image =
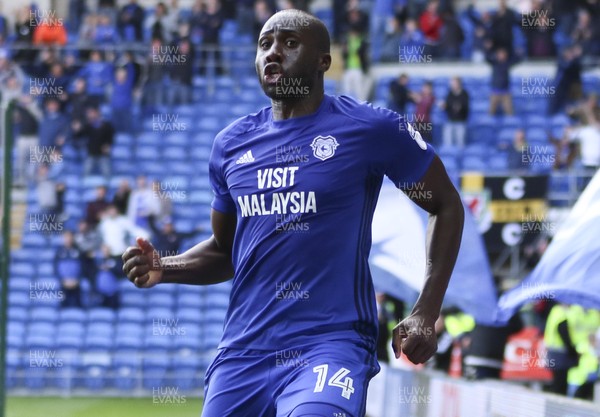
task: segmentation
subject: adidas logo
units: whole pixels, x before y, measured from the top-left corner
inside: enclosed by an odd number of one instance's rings
[[[243,164],[250,163],[255,161],[255,159],[252,154],[252,152],[253,151],[249,150],[240,157],[236,162],[236,164]]]

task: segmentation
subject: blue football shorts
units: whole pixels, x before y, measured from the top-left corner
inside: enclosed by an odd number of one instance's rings
[[[329,341],[321,343],[277,351],[251,350],[226,348],[219,349],[217,355],[207,370],[205,378],[205,397],[202,417],[364,417],[368,384],[370,380],[380,370],[375,354],[351,341]]]

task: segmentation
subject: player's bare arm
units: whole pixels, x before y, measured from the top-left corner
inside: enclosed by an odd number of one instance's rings
[[[427,262],[425,282],[421,293],[409,317],[400,322],[394,329],[393,336],[393,348],[397,359],[402,352],[415,364],[426,362],[437,351],[437,341],[434,326],[440,312],[443,300],[459,250],[462,234],[464,219],[464,212],[460,196],[448,176],[440,159],[436,156],[421,181],[423,189],[427,191],[427,199],[411,198],[414,202],[430,214],[427,230]]]
[[[222,213],[213,209],[211,216],[211,221],[214,235],[178,256],[161,257],[149,241],[141,238],[137,238],[137,246],[128,247],[122,257],[124,263],[123,270],[130,281],[140,288],[149,288],[161,283],[177,283],[199,285],[207,285],[222,282],[231,278],[234,273],[231,257],[236,224],[236,215]]]

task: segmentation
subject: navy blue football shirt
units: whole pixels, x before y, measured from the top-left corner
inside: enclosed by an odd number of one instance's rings
[[[323,341],[346,340],[362,344],[373,350],[377,335],[377,315],[374,292],[368,262],[371,240],[371,223],[383,178],[387,175],[400,189],[410,187],[424,175],[434,156],[434,151],[401,116],[387,109],[376,108],[345,96],[335,97],[325,95],[317,111],[311,115],[278,121],[273,120],[270,107],[235,121],[216,136],[210,160],[210,179],[214,194],[212,209],[238,215],[233,251],[234,279],[221,347],[274,350]]]

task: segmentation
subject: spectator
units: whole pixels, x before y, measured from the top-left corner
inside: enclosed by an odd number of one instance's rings
[[[510,336],[521,331],[523,327],[523,323],[517,312],[509,321],[505,326],[492,326],[476,323],[474,328],[468,336],[467,347],[463,353],[463,362],[465,367],[463,374],[466,378],[475,380],[488,379],[500,379],[501,371],[503,366],[505,347]]]
[[[433,133],[432,131],[431,114],[435,101],[435,97],[433,93],[433,86],[431,81],[426,81],[423,85],[421,91],[411,93],[411,99],[415,102],[416,106],[414,113],[416,121],[418,122],[417,130],[419,130],[423,137],[427,142],[431,142]]]
[[[600,124],[589,117],[582,117],[583,124],[575,128],[568,129],[567,134],[570,146],[570,152],[568,158],[568,166],[571,166],[576,157],[579,157],[584,168],[592,173],[596,172],[600,166]]]
[[[62,215],[64,204],[63,200],[65,188],[63,183],[57,183],[50,173],[49,167],[45,164],[39,164],[38,169],[37,184],[36,188],[38,204],[43,224],[38,225],[42,230],[48,232],[53,232],[62,230]]]
[[[574,307],[563,304],[557,304],[551,310],[547,322],[544,334],[544,342],[547,349],[547,354],[548,364],[553,364],[547,368],[553,373],[551,384],[549,388],[550,392],[565,395],[567,394],[567,377],[569,369],[577,365],[580,355],[577,351],[572,335],[576,332],[575,326],[578,320],[577,314],[570,314]]]
[[[190,238],[203,231],[203,228],[199,227],[197,229],[190,232],[180,232],[176,231],[170,218],[165,219],[161,222],[155,221],[155,216],[151,216],[149,222],[153,235],[153,244],[156,250],[160,251],[161,256],[173,256],[178,254],[184,239]]]
[[[443,143],[447,146],[455,145],[462,148],[465,144],[466,130],[466,125],[469,114],[469,95],[463,88],[461,79],[458,77],[452,77],[450,81],[450,89],[442,106],[445,110],[447,115],[447,120],[444,125],[443,136]]]
[[[64,46],[67,42],[67,32],[65,27],[64,27],[62,19],[56,17],[46,18],[36,26],[33,36],[33,45],[55,45]]]
[[[515,131],[515,132],[512,144],[508,149],[508,168],[513,171],[517,170],[521,170],[525,169],[524,160],[527,160],[528,150],[528,146],[525,135],[525,131],[523,129],[519,129]]]
[[[343,47],[344,71],[342,78],[342,92],[355,98],[360,101],[367,100],[369,92],[369,86],[368,73],[369,69],[368,50],[368,45],[366,35],[356,26],[352,26],[349,31]]]
[[[379,62],[382,57],[383,50],[378,47],[379,45],[383,44],[386,33],[386,29],[388,25],[396,25],[395,31],[399,34],[401,31],[401,26],[400,22],[395,22],[394,14],[396,11],[404,2],[403,0],[374,0],[370,16],[370,43],[373,45],[371,59],[374,62]]]
[[[110,161],[110,153],[113,142],[114,130],[113,126],[108,121],[102,120],[98,107],[92,106],[87,109],[86,114],[86,123],[82,124],[74,121],[72,125],[75,137],[82,137],[86,139],[87,155],[84,164],[84,176],[91,175],[97,165],[99,167],[102,175],[108,180],[111,174]]]
[[[39,145],[39,139],[38,135],[39,129],[39,122],[43,116],[42,112],[31,95],[22,95],[18,99],[12,113],[13,131],[16,138],[16,152],[17,150],[15,183],[19,185],[25,185],[27,180],[32,180],[35,178],[34,165],[30,163],[32,158],[38,153]]]
[[[93,38],[94,44],[103,45],[108,45],[118,43],[119,39],[118,33],[109,16],[104,14],[100,14],[97,19],[97,23],[95,27]]]
[[[177,18],[176,13],[170,13],[167,7],[163,2],[159,2],[156,6],[154,14],[151,15],[146,19],[145,26],[150,34],[150,39],[159,39],[164,43],[171,43],[174,35],[177,31]]]
[[[600,28],[598,28],[598,22],[594,25],[592,21],[592,17],[588,11],[583,9],[578,12],[577,22],[574,29],[571,34],[571,39],[574,43],[580,45],[585,56],[597,56],[600,52]]]
[[[101,236],[103,242],[108,248],[109,255],[116,263],[115,267],[119,271],[122,266],[121,256],[125,249],[131,244],[133,244],[136,237],[149,238],[149,234],[145,229],[138,227],[130,221],[126,216],[119,215],[115,205],[109,205],[103,213],[101,220],[98,226],[98,230]]]
[[[542,2],[539,0],[533,3],[531,12],[522,16],[522,20],[527,24],[525,32],[527,43],[527,53],[530,58],[548,58],[556,56],[556,50],[553,38],[555,31],[555,18],[548,8],[545,8]]]
[[[10,60],[7,52],[3,50],[4,51],[0,51],[0,84],[4,87],[10,78],[16,78],[17,82],[20,86],[23,86],[25,79],[25,74],[20,66]],[[9,102],[4,96],[4,88],[2,90],[2,100]]]
[[[127,71],[127,68],[119,67],[114,70],[114,81],[112,86],[111,101],[112,119],[114,126],[116,132],[132,133],[132,113],[133,101],[134,75],[132,71]]]
[[[564,111],[568,103],[581,98],[581,73],[582,69],[581,60],[582,51],[581,47],[577,45],[573,45],[564,49],[559,58],[557,71],[554,82],[555,88],[555,94],[551,97],[549,107],[549,114],[555,114]]]
[[[128,208],[128,204],[131,192],[131,188],[127,179],[122,179],[114,195],[112,200],[112,204],[117,208],[119,214],[123,215],[127,214]]]
[[[96,266],[97,274],[94,281],[95,283],[94,288],[101,298],[101,306],[111,308],[116,310],[119,306],[118,280],[118,276],[122,275],[122,271],[118,270],[118,263],[113,256],[111,256],[109,246],[103,245],[95,260],[97,264]]]
[[[97,230],[85,220],[81,220],[78,224],[78,229],[74,236],[74,241],[77,248],[81,254],[80,258],[81,268],[81,275],[86,278],[92,283],[92,287],[96,287],[94,286],[97,271],[96,262],[96,254],[102,245],[101,236]]]
[[[273,11],[265,0],[257,0],[254,4],[254,34],[253,39],[258,39],[261,30],[263,26],[266,22],[272,15]]]
[[[161,190],[161,185],[160,181],[155,180],[152,184],[153,197],[157,200],[154,213],[155,219],[158,223],[162,223],[166,221],[171,219],[173,207],[171,198],[169,192]]]
[[[162,44],[160,40],[155,39],[152,41],[151,52],[147,58],[147,62],[145,68],[145,73],[143,81],[143,100],[145,105],[154,108],[163,105],[165,101],[165,80],[167,73],[167,67],[164,62],[155,61],[163,53],[161,52]]]
[[[422,62],[425,57],[424,54],[424,48],[425,41],[422,32],[418,29],[416,21],[408,18],[404,32],[400,37],[399,52],[399,59],[401,63],[417,63]]]
[[[86,207],[86,213],[85,220],[88,225],[93,229],[98,225],[101,219],[102,214],[110,204],[107,198],[107,190],[106,186],[101,185],[96,188],[96,194],[95,199],[89,202]]]
[[[15,62],[19,62],[25,65],[33,63],[37,55],[37,50],[31,48],[35,27],[31,25],[30,14],[32,8],[29,6],[18,7],[15,22],[15,46],[20,46],[16,48],[13,58]]]
[[[377,352],[377,358],[380,363],[389,363],[390,360],[388,351],[390,343],[390,336],[389,323],[394,321],[393,313],[388,309],[386,295],[383,293],[376,293],[376,301],[378,320],[378,327]]]
[[[45,113],[39,128],[39,145],[44,149],[49,149],[53,147],[62,147],[65,143],[68,134],[69,126],[68,118],[60,111],[60,104],[57,98],[53,97],[49,97],[46,101],[45,106]]]
[[[246,35],[252,35],[253,31],[254,13],[253,7],[254,5],[254,0],[238,0],[236,6],[236,21],[239,34]]]
[[[516,26],[521,27],[521,20],[515,12],[507,6],[507,0],[499,0],[499,7],[495,14],[492,16],[489,34],[489,40],[491,45],[491,49],[495,51],[502,49],[506,51],[508,58],[512,58],[514,54],[514,41],[513,28]]]
[[[85,0],[69,0],[69,8],[68,6],[69,14],[69,19],[68,17],[70,31],[77,33],[79,30],[82,21],[87,11],[86,2]]]
[[[102,60],[102,53],[98,50],[93,50],[90,54],[90,59],[81,69],[77,76],[86,79],[86,91],[91,101],[96,104],[100,104],[105,101],[107,88],[111,83],[113,78],[112,69],[112,65]]]
[[[220,50],[220,31],[223,25],[223,17],[220,0],[206,0],[205,7],[200,14],[193,18],[191,24],[202,30],[202,41],[200,74],[205,76],[207,67],[208,51],[214,51],[210,54],[214,56],[216,68],[216,72],[219,76],[225,73]]]
[[[392,110],[404,115],[406,112],[406,106],[410,101],[410,93],[408,89],[408,75],[402,72],[399,77],[391,82],[389,87],[390,91],[390,101],[389,106]]]
[[[91,13],[84,17],[83,23],[81,25],[78,32],[78,42],[80,47],[85,47],[93,45],[95,38],[96,32],[96,28],[98,23],[99,15]]]
[[[150,229],[149,220],[150,216],[155,215],[160,212],[160,202],[151,188],[145,176],[141,175],[136,178],[136,188],[131,192],[128,204],[127,216],[130,222],[138,227],[148,230]]]
[[[120,38],[127,42],[143,42],[143,32],[144,10],[137,4],[137,0],[129,0],[129,3],[123,6],[119,12],[117,18],[117,27],[120,34]]]
[[[399,62],[399,50],[402,38],[402,28],[401,23],[398,18],[392,18],[390,21],[390,31],[385,34],[385,38],[381,50],[381,54],[380,58],[381,62]]]
[[[56,96],[59,100],[61,112],[65,110],[67,106],[68,96],[68,90],[70,82],[70,78],[65,72],[64,66],[60,62],[56,62],[50,66],[50,72],[47,83],[49,87],[52,87],[52,90],[56,92]]]
[[[191,98],[193,75],[194,51],[189,39],[185,38],[178,41],[178,54],[181,62],[174,62],[169,69],[169,77],[170,83],[167,92],[167,103],[171,106],[178,104],[190,104]]]
[[[434,367],[447,373],[450,371],[452,352],[455,344],[462,348],[466,348],[469,343],[469,335],[475,326],[475,322],[474,318],[455,307],[449,307],[442,310],[435,324],[435,329],[438,340],[438,349],[435,355]]]
[[[74,243],[74,237],[72,232],[67,230],[63,235],[63,245],[57,249],[54,259],[54,274],[59,278],[64,296],[62,303],[62,307],[82,307],[80,283],[81,277],[81,266],[80,262],[81,254],[79,250]]]
[[[510,57],[507,49],[500,48],[492,52],[487,55],[486,59],[492,66],[491,86],[492,90],[490,96],[490,106],[489,113],[496,116],[498,106],[501,105],[505,115],[513,115],[512,96],[510,90],[510,69],[518,60],[516,56]]]
[[[456,60],[461,58],[461,46],[465,38],[464,33],[455,15],[451,11],[447,11],[442,14],[443,24],[440,32],[439,51],[439,57],[447,59]]]
[[[438,0],[430,0],[424,13],[419,17],[419,26],[424,36],[424,41],[426,48],[425,53],[429,56],[438,56],[438,45],[440,40],[441,32],[443,25],[443,21],[441,17],[438,13],[439,4]]]

